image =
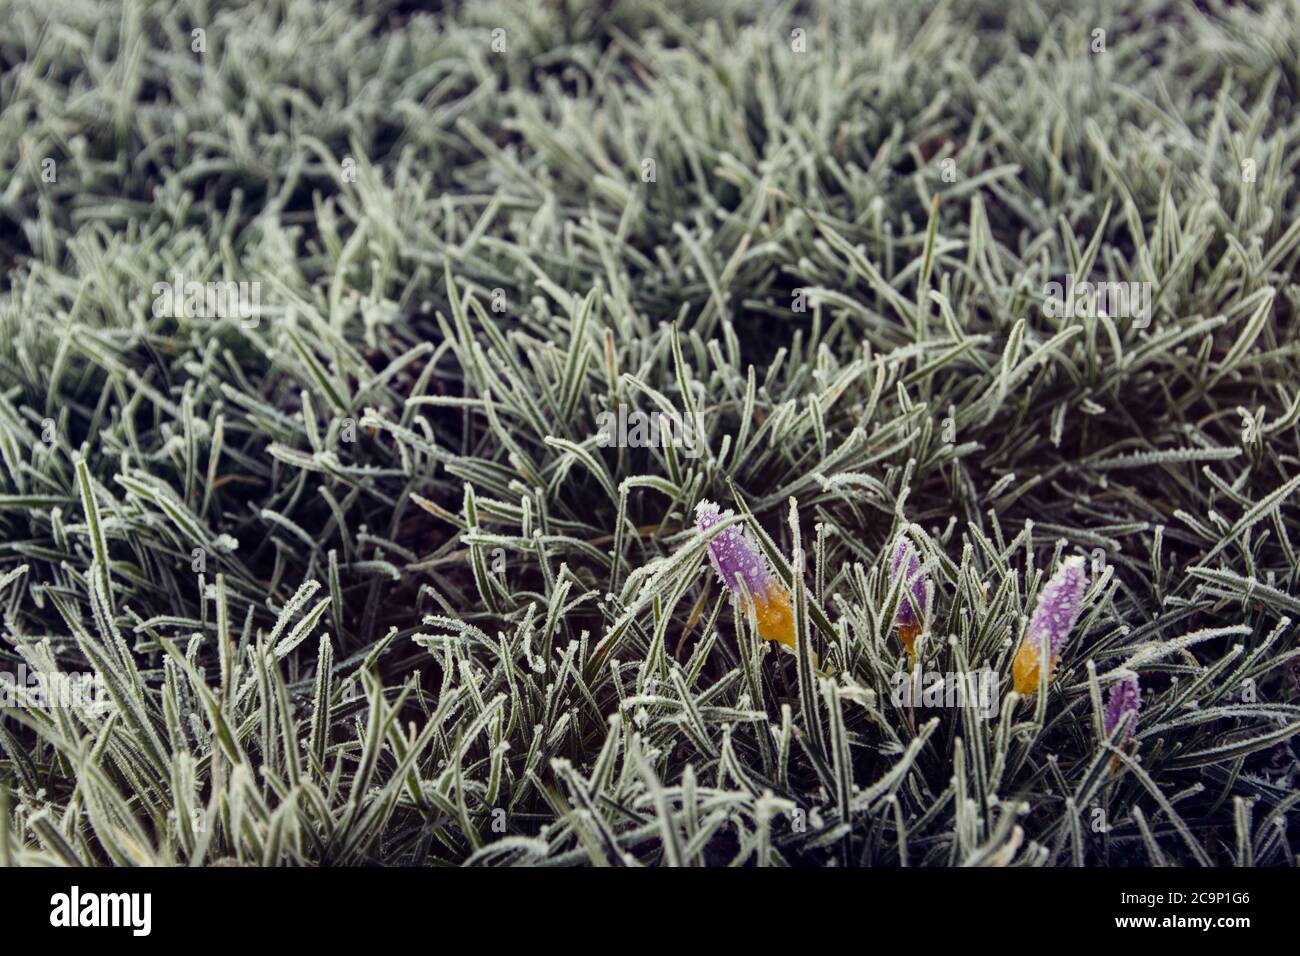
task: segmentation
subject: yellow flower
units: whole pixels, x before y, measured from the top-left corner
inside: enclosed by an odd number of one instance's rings
[[[782,643],[794,649],[796,645],[796,634],[793,610],[789,593],[783,585],[772,580],[763,593],[754,595],[756,617],[759,634],[763,639]]]

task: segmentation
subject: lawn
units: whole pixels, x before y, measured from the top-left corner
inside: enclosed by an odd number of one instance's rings
[[[0,488],[0,865],[295,864],[1012,866],[1295,865],[1300,847],[1300,12],[1295,2],[840,2],[491,0],[423,6],[394,0],[9,0],[0,21]]]

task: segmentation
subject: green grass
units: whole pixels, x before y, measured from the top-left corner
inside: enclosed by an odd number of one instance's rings
[[[1300,9],[1293,3],[1027,3],[476,2],[420,16],[406,3],[13,0],[0,31],[0,540],[0,671],[96,672],[111,696],[106,708],[4,705],[0,718],[0,864],[416,863],[960,865],[1295,864],[1300,728],[1300,218]],[[802,654],[760,641],[710,568],[692,516],[702,498],[740,512],[793,592]],[[887,567],[900,533],[920,548],[933,589],[920,650],[925,671],[997,673],[997,709],[906,707],[891,692],[907,660],[891,622],[901,594]],[[1073,553],[1090,560],[1086,604],[1046,694],[1012,695],[1010,664],[1047,574]],[[1045,315],[1043,286],[1066,276],[1150,284],[1150,320]],[[260,283],[261,321],[154,315],[153,287],[184,279]],[[600,447],[598,417],[622,404],[692,422],[701,449]],[[1133,748],[1101,730],[1106,688],[1132,670],[1145,694]]]

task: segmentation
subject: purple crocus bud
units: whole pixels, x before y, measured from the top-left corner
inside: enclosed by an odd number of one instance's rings
[[[1104,730],[1109,737],[1127,714],[1133,714],[1135,718],[1130,724],[1123,740],[1116,742],[1122,746],[1133,734],[1136,724],[1136,715],[1140,709],[1141,701],[1139,682],[1137,674],[1123,679],[1112,686],[1104,718]]]
[[[1062,562],[1041,593],[1027,632],[1021,644],[1013,665],[1014,690],[1023,695],[1031,694],[1037,689],[1039,681],[1040,659],[1044,637],[1047,644],[1047,680],[1051,679],[1068,635],[1080,612],[1088,581],[1083,558],[1076,556]]]
[[[757,594],[767,589],[771,576],[766,560],[743,526],[732,526],[718,534],[709,542],[708,551],[711,562],[727,586],[734,591],[740,591],[736,578],[742,578],[751,595]],[[720,512],[718,506],[711,501],[700,501],[696,508],[697,526],[702,531],[707,531],[733,515],[733,511]]]
[[[738,599],[743,600],[746,592],[754,607],[759,634],[764,639],[777,641],[794,648],[796,642],[793,612],[788,589],[772,572],[768,562],[750,533],[741,526],[734,525],[716,534],[708,543],[709,560],[726,585]],[[721,512],[715,503],[705,500],[697,505],[696,513],[698,530],[708,531],[733,515],[731,511]]]
[[[920,559],[907,537],[900,537],[892,557],[890,567],[891,578],[896,581],[901,577],[904,589],[910,589],[912,601],[905,594],[900,598],[895,618],[901,640],[910,654],[915,656],[914,644],[922,626],[917,614],[918,610],[923,616],[926,606],[926,583]]]

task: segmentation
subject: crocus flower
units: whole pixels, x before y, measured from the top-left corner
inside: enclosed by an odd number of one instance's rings
[[[1140,708],[1141,701],[1138,677],[1134,675],[1123,679],[1112,686],[1104,720],[1105,733],[1109,736],[1125,716],[1131,713],[1136,715]],[[1132,722],[1125,735],[1125,739],[1116,742],[1121,745],[1131,738],[1135,728]]]
[[[1070,631],[1081,609],[1082,599],[1088,583],[1083,558],[1075,556],[1063,561],[1040,595],[1027,632],[1020,646],[1013,664],[1013,678],[1015,691],[1023,696],[1031,694],[1038,688],[1042,647],[1045,639],[1047,655],[1046,669],[1047,681],[1051,680]]]
[[[777,641],[792,648],[796,646],[794,618],[789,591],[773,573],[765,557],[748,531],[740,526],[732,526],[715,535],[709,543],[708,550],[711,563],[738,600],[744,602],[746,590],[749,600],[753,603],[759,634],[765,640]],[[717,505],[708,501],[701,501],[696,508],[697,526],[702,531],[707,531],[732,515],[732,511],[720,512]]]
[[[895,618],[900,638],[915,663],[915,641],[921,630],[921,622],[918,618],[917,613],[925,614],[926,602],[925,576],[922,572],[921,562],[910,541],[904,537],[899,540],[891,560],[890,570],[893,581],[903,577],[903,589],[911,591],[911,601],[906,593],[901,596]]]
[[[1141,705],[1141,698],[1138,677],[1133,675],[1123,679],[1112,686],[1104,718],[1105,733],[1110,736],[1126,715],[1133,714],[1134,718],[1130,723],[1122,738],[1114,742],[1117,747],[1124,747],[1132,737],[1136,726],[1136,717]],[[1111,763],[1112,772],[1118,769],[1119,757],[1113,757]]]

